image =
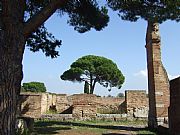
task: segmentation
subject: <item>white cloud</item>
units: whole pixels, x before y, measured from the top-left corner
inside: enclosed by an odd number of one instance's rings
[[[168,74],[169,79],[171,80],[176,78],[180,76],[180,75],[172,75]]]
[[[145,70],[140,70],[140,71],[134,74],[134,76],[146,77],[147,79],[147,69],[143,69]]]
[[[140,71],[134,74],[134,76],[140,77],[144,77],[147,78],[147,69],[143,69],[145,70],[140,70]],[[168,74],[168,78],[171,80],[176,78],[180,76],[180,75],[174,75]]]

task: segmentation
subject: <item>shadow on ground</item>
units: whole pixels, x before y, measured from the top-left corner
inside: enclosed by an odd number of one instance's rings
[[[62,130],[69,130],[73,129],[70,127],[75,126],[81,127],[94,128],[104,129],[117,130],[132,131],[136,131],[147,130],[147,128],[142,128],[130,126],[120,126],[104,125],[98,125],[88,124],[76,122],[67,122],[51,121],[40,121],[35,123],[35,130],[37,133],[38,134],[56,134],[60,132]],[[104,134],[101,135],[127,135],[129,134],[119,133],[106,133]]]
[[[71,128],[65,127],[36,127],[35,130],[37,134],[55,134],[59,133],[60,130],[71,130]]]

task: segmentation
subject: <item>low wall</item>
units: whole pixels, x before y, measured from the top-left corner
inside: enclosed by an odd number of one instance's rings
[[[97,109],[97,113],[105,114],[108,113],[125,113],[125,105],[124,107],[125,98],[123,97],[119,98],[113,97],[97,97],[95,101],[96,103]]]
[[[56,99],[56,108],[58,113],[72,113],[72,110],[69,111],[68,109],[73,105],[72,98],[68,96],[65,94],[57,94]]]
[[[144,108],[148,106],[147,99],[145,91],[126,91],[126,98],[122,97],[123,98],[109,97],[99,97],[95,95],[91,94],[76,94],[69,96],[65,94],[61,94],[41,93],[21,93],[21,97],[25,98],[24,99],[21,106],[22,110],[28,109],[26,108],[29,107],[29,110],[25,111],[22,113],[23,115],[35,118],[39,117],[44,114],[50,113],[52,111],[49,109],[53,109],[56,113],[61,114],[73,114],[73,117],[82,118],[82,117],[87,118],[95,118],[97,113],[106,114],[110,114],[114,113],[119,114],[123,114],[127,112],[128,116],[132,111],[132,117],[147,117],[146,114],[145,109],[147,112],[148,108]]]
[[[96,118],[97,120],[108,121],[117,121],[126,120],[127,118],[127,114],[96,114]]]
[[[31,93],[21,93],[20,100],[21,98],[21,114],[27,117],[38,118],[41,116],[41,104],[42,94],[35,93],[37,94]]]
[[[127,113],[129,117],[142,118],[147,118],[148,116],[148,98],[145,90],[129,90],[125,91],[125,93],[126,113]]]
[[[71,115],[73,114],[44,114],[42,115],[41,115],[40,119],[49,120],[57,120],[61,121],[70,120],[74,120],[73,116]]]

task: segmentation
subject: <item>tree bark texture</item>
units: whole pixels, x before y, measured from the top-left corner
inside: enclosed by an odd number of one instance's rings
[[[0,19],[1,19],[3,25],[2,26],[2,30],[0,30],[0,135],[13,135],[15,134],[15,130],[16,112],[18,99],[20,91],[21,83],[22,77],[23,79],[22,66],[22,61],[24,49],[25,41],[23,34],[23,17],[24,13],[23,8],[23,0],[3,0],[2,3],[3,7],[2,8],[2,15]]]
[[[57,8],[59,8],[69,0],[53,0],[36,15],[26,22],[24,22],[24,11],[26,0],[1,0],[2,4],[2,10],[0,10],[0,25],[1,23],[0,30],[0,135],[14,135],[15,131],[16,113],[18,100],[20,92],[22,77],[23,79],[22,62],[25,45],[26,40],[30,34],[36,30],[40,26],[55,12]]]

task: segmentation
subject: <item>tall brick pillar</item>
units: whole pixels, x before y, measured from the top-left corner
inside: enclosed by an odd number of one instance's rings
[[[163,66],[161,59],[161,41],[159,31],[159,27],[158,23],[152,23],[148,22],[148,24],[146,36],[146,44],[147,58],[148,78],[148,83],[149,103],[149,109],[148,122],[148,126],[151,128],[157,128],[158,125],[162,125],[168,118],[168,110],[170,97],[169,96],[169,81],[166,70],[165,69]]]
[[[179,135],[180,133],[180,77],[177,78],[170,81],[170,100],[169,115],[169,124],[170,134],[173,135]]]

